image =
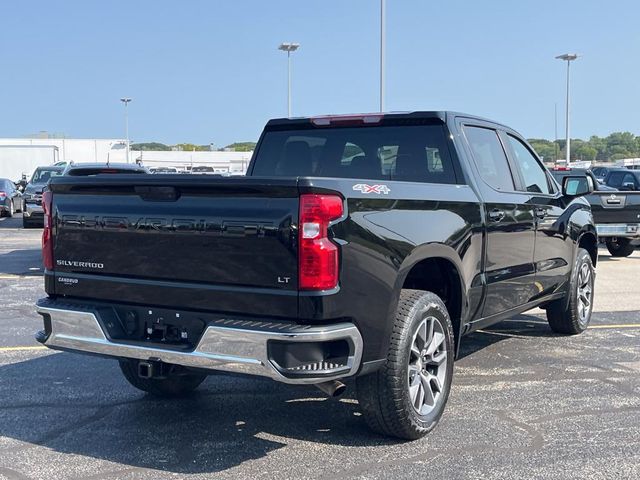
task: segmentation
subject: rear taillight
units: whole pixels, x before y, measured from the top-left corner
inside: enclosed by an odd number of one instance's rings
[[[54,270],[53,255],[53,245],[52,230],[53,226],[52,205],[52,191],[45,191],[42,196],[42,204],[44,215],[44,226],[42,238],[42,258],[45,269],[50,270]]]
[[[343,215],[343,203],[341,197],[334,195],[304,194],[300,196],[299,223],[299,289],[304,290],[325,290],[335,288],[338,284],[339,263],[337,246],[328,237],[328,227],[330,222],[339,218]]]
[[[0,191],[0,199],[3,200],[5,199],[7,195],[6,196],[6,192],[2,191]]]

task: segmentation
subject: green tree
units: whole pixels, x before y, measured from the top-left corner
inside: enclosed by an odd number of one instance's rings
[[[131,144],[131,149],[141,151],[170,151],[171,149],[170,147],[164,144],[156,142],[151,142],[147,143],[137,143]]]
[[[528,142],[533,147],[537,154],[543,158],[545,162],[548,161],[552,161],[556,160],[556,148],[553,142],[545,139],[529,139]]]
[[[256,143],[254,142],[237,142],[230,144],[223,148],[228,149],[230,149],[237,152],[247,152],[252,151],[256,148]]]
[[[210,149],[209,145],[198,145],[190,143],[180,143],[175,145],[179,150],[184,151],[209,151]]]
[[[597,149],[591,146],[586,142],[584,142],[575,149],[575,153],[576,159],[592,161],[596,160],[597,153],[598,153]]]

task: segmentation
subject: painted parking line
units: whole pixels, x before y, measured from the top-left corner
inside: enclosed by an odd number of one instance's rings
[[[640,328],[640,324],[612,324],[608,325],[592,325],[587,328],[589,329],[606,329],[627,328]]]
[[[13,346],[9,347],[0,347],[0,352],[21,351],[27,351],[48,350],[48,348],[44,346]],[[640,323],[638,324],[623,324],[601,325],[597,325],[589,326],[588,329],[617,329],[636,328],[640,328]],[[509,331],[503,330],[504,331],[495,330],[487,331],[479,330],[479,332],[486,333],[497,333],[501,332],[505,333],[509,333]]]
[[[476,331],[481,333],[502,335],[506,336],[515,337],[519,337],[521,333],[527,333],[531,330],[513,329],[481,329]],[[605,330],[609,329],[613,330],[620,329],[640,329],[640,324],[612,324],[608,325],[593,325],[586,328],[590,329]]]
[[[0,347],[0,352],[22,351],[48,350],[48,348],[44,346],[13,346],[11,347]]]
[[[0,279],[37,279],[41,280],[43,276],[39,275],[33,275],[35,274],[27,275],[15,275],[11,274],[5,275],[7,274],[3,275],[0,275]]]

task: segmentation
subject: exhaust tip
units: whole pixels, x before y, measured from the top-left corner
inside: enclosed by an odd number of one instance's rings
[[[334,381],[329,381],[316,384],[314,385],[323,392],[330,397],[339,397],[345,392],[346,388],[345,384],[337,380],[332,380]]]

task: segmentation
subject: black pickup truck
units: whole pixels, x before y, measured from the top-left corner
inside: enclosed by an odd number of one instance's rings
[[[561,183],[566,176],[587,176],[591,178],[595,188],[591,194],[585,197],[591,206],[598,235],[600,241],[604,241],[609,253],[614,257],[625,257],[631,255],[640,241],[640,190],[640,182],[637,178],[640,172],[623,169],[609,169],[608,177],[612,180],[608,185],[599,184],[594,174],[590,170],[569,168],[552,169],[552,174],[557,181]],[[633,180],[638,181],[638,187],[634,185]]]
[[[519,133],[494,122],[451,112],[416,112],[269,120],[251,161],[246,177],[151,175],[114,175],[54,178],[44,196],[45,218],[43,253],[47,297],[36,304],[45,326],[35,337],[49,348],[117,357],[125,378],[138,389],[158,395],[179,395],[195,389],[209,373],[217,371],[259,375],[290,384],[315,385],[332,396],[344,390],[343,379],[354,377],[362,415],[375,431],[409,440],[423,436],[437,424],[449,395],[455,358],[463,335],[538,306],[545,308],[552,331],[567,334],[582,333],[590,321],[597,250],[597,235],[589,205],[581,196],[591,192],[584,177],[567,177],[560,188]]]

